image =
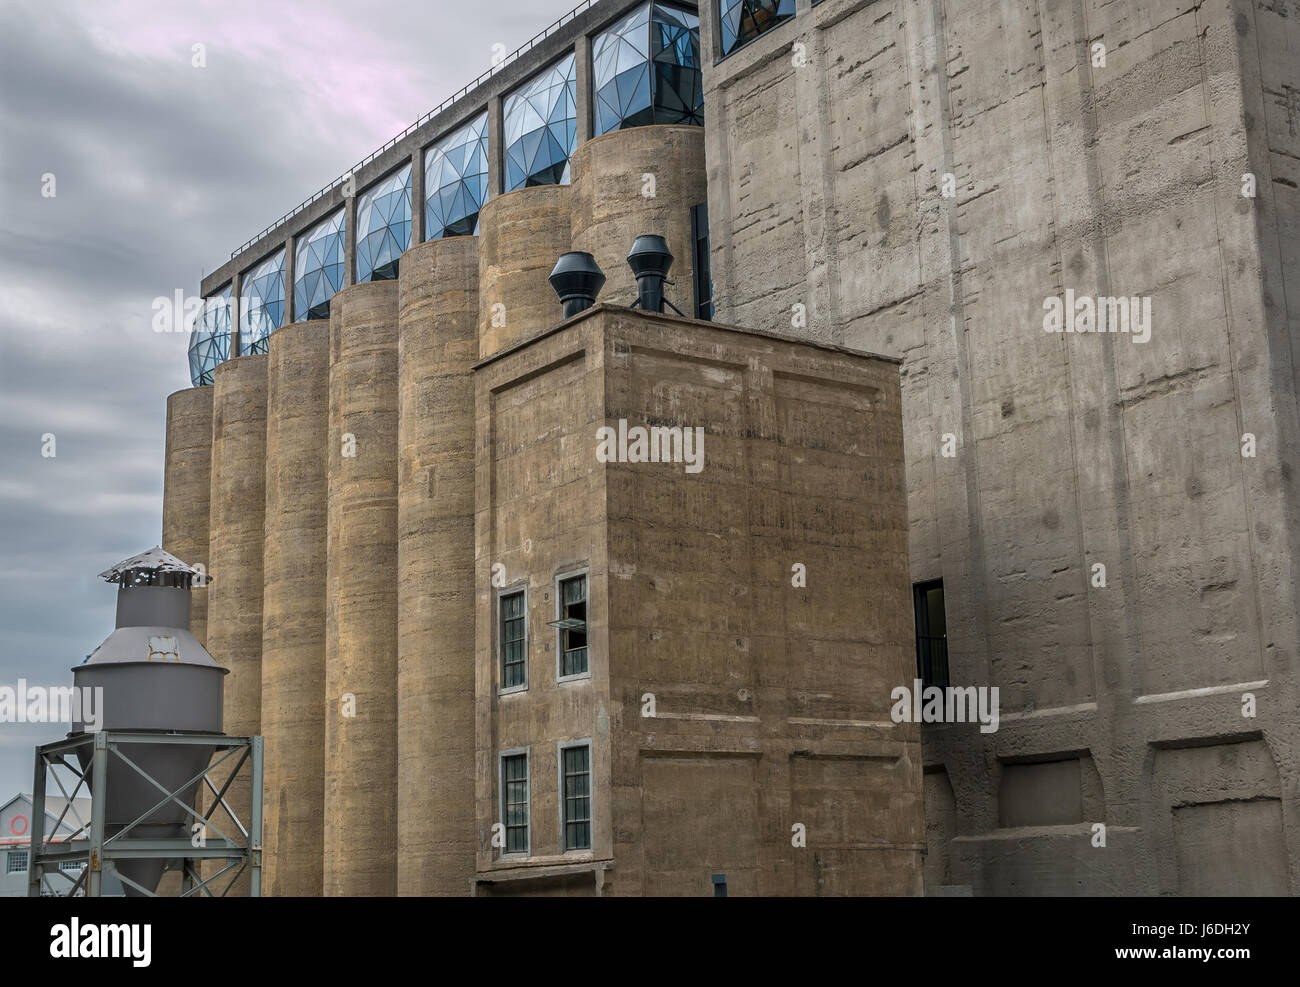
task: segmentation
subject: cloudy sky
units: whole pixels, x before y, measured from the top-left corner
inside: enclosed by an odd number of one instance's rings
[[[151,327],[154,298],[196,293],[201,275],[220,266],[232,250],[491,66],[494,44],[513,50],[574,6],[578,0],[388,0],[380,7],[315,0],[3,0],[0,17],[0,684],[70,685],[71,671],[113,629],[113,588],[93,578],[110,564],[159,543],[166,395],[189,385],[184,334],[155,333]],[[0,724],[0,805],[15,791],[30,791],[34,744],[62,736],[66,727]],[[206,66],[195,67],[195,45],[201,45]]]

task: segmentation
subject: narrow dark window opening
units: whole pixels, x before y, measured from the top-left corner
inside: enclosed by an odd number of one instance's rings
[[[948,687],[949,683],[948,650],[946,635],[946,618],[943,581],[938,580],[914,585],[914,597],[917,647],[917,673],[924,686]]]

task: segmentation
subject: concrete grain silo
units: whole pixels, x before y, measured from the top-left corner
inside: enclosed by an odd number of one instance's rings
[[[555,322],[555,297],[548,280],[557,257],[570,249],[569,186],[535,186],[514,191],[488,201],[480,212],[480,360],[501,351]]]
[[[398,502],[397,829],[398,893],[404,895],[465,894],[475,866],[474,815],[474,399],[472,367],[478,356],[478,316],[479,238],[458,237],[426,242],[407,251],[401,262],[399,313],[399,475]]]
[[[396,718],[397,554],[398,284],[391,280],[351,285],[332,299],[333,361],[330,370],[330,419],[338,430],[329,436],[331,466],[328,482],[329,550],[327,572],[330,593],[329,643],[326,657],[324,883],[325,895],[393,895],[396,891]]]
[[[318,320],[287,325],[270,335],[268,358],[265,533],[261,681],[261,731],[265,739],[264,886],[271,896],[320,896],[323,885],[323,819],[327,528],[326,472],[328,460],[329,322]]]
[[[171,394],[167,402],[167,422],[164,479],[162,549],[198,568],[208,568],[213,391],[212,387],[194,387]],[[200,575],[192,588],[190,630],[201,643],[206,640],[208,590],[206,582]]]
[[[213,390],[213,428],[211,482],[209,571],[212,577],[208,606],[207,644],[213,652],[221,655],[231,673],[225,687],[224,720],[227,731],[237,736],[260,733],[266,435],[267,431],[267,356],[253,355],[230,360],[217,368]],[[230,808],[245,821],[250,807],[248,782],[241,774],[225,796]],[[220,830],[234,825],[222,810],[210,817]],[[234,894],[246,894],[246,877],[233,888]],[[228,773],[225,765],[217,770],[223,781]]]
[[[577,149],[572,158],[572,193],[571,198],[572,250],[591,253],[608,278],[600,301],[630,306],[637,296],[637,285],[625,258],[636,237],[645,233],[665,237],[675,260],[664,296],[689,317],[695,316],[694,284],[695,280],[692,207],[707,200],[707,187],[703,129],[690,126],[648,126],[619,130],[591,140]]]

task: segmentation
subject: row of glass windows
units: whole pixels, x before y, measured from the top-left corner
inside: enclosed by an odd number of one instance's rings
[[[559,746],[560,843],[562,851],[592,849],[591,763],[591,748],[589,740]],[[531,851],[531,813],[530,762],[529,751],[508,751],[501,755],[499,781],[501,821],[504,827],[504,844],[501,848],[503,854],[528,855]]]
[[[559,579],[557,587],[556,619],[547,623],[557,631],[557,680],[585,676],[589,671],[587,627],[587,606],[588,584],[585,573]],[[502,592],[498,598],[498,649],[500,672],[500,690],[505,691],[526,690],[528,683],[527,637],[527,590],[521,588]]]
[[[650,124],[703,124],[703,100],[698,17],[660,2],[646,2],[593,39],[594,135]],[[507,95],[503,101],[505,190],[569,182],[569,160],[577,145],[576,57],[571,52]],[[486,111],[435,143],[424,154],[424,239],[478,234],[478,215],[489,194],[488,116]],[[396,278],[399,256],[411,245],[412,205],[411,165],[407,164],[361,193],[357,199],[356,282]],[[328,318],[330,298],[342,287],[346,236],[344,213],[341,209],[297,238],[294,261],[294,312],[297,319]],[[240,301],[240,355],[265,352],[269,334],[285,322],[285,257],[282,249],[245,275]],[[230,358],[231,302],[229,287],[207,299],[197,321],[188,354],[194,385],[211,384],[216,366]]]

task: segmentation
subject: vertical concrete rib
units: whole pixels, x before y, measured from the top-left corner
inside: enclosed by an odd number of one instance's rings
[[[389,896],[396,893],[396,773],[397,361],[398,283],[385,281],[354,285],[333,297],[338,319],[332,319],[333,361],[330,370],[331,419],[339,431],[329,436],[331,469],[328,478],[329,582],[333,596],[326,670],[327,693],[325,769],[325,895]]]
[[[397,747],[398,894],[407,895],[465,895],[475,870],[474,738],[474,397],[472,367],[478,356],[478,314],[479,240],[474,236],[429,241],[406,252],[401,261],[399,316]]]
[[[570,249],[569,186],[537,186],[513,191],[487,202],[480,213],[480,359],[489,356],[560,321],[562,312],[548,279],[560,255]]]
[[[636,282],[625,259],[636,237],[644,233],[664,236],[675,258],[665,296],[690,318],[695,316],[694,281],[695,266],[690,207],[707,200],[704,131],[699,127],[654,126],[631,128],[604,135],[579,147],[572,159],[572,249],[591,252],[609,279],[599,300],[628,306],[636,299]]]
[[[327,448],[329,401],[329,322],[317,320],[285,326],[270,335],[268,362],[266,461],[266,515],[262,662],[261,727],[265,740],[263,893],[275,896],[321,896],[323,889],[323,835],[326,581],[327,555]]]
[[[176,392],[168,397],[163,507],[162,548],[191,565],[209,568],[209,514],[210,510],[213,396],[213,387],[197,387]],[[206,641],[208,590],[205,582],[193,586],[191,608],[191,630],[201,643]]]
[[[255,355],[228,360],[215,369],[210,508],[210,586],[208,604],[207,649],[230,671],[224,686],[223,730],[227,735],[246,736],[260,733],[267,386],[267,356]],[[224,798],[246,828],[249,821],[249,773],[247,764]],[[210,818],[222,832],[239,838],[226,812],[217,810]],[[236,764],[234,757],[215,770],[219,788]],[[248,880],[245,874],[231,887],[230,895],[247,894]]]

